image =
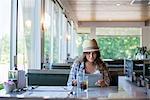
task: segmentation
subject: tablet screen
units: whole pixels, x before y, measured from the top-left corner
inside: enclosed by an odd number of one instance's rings
[[[88,75],[88,85],[89,87],[98,86],[94,84],[97,82],[97,81],[102,79],[102,75],[100,74],[86,74],[87,77]]]

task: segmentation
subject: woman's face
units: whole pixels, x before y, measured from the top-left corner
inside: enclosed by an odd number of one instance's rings
[[[94,62],[97,56],[97,52],[86,52],[85,56],[86,56],[87,61],[91,62],[92,64]]]

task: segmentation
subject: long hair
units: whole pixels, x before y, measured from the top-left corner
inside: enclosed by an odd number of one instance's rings
[[[108,74],[109,79],[112,80],[109,72],[107,66],[106,68],[106,64],[102,61],[101,56],[99,51],[96,52],[97,55],[95,61],[94,59],[94,64],[97,65],[99,71],[102,72],[103,76],[103,80],[104,78],[104,72],[107,72]],[[85,63],[87,61],[86,57],[86,53],[85,51],[82,55],[82,56],[75,60],[75,64],[76,63],[80,65],[83,61]],[[79,67],[80,67],[80,66],[79,65]]]
[[[96,65],[97,65],[99,70],[101,71],[108,70],[104,62],[102,61],[100,51],[96,51],[96,55],[97,55],[95,60],[94,63]],[[86,56],[86,52],[83,52],[82,56],[76,60],[76,63],[86,62],[87,61]]]

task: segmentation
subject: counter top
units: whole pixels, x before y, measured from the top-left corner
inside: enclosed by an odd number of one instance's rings
[[[124,76],[120,76],[119,79],[119,86],[111,86],[102,88],[98,87],[90,87],[88,88],[88,92],[85,92],[87,93],[83,95],[79,95],[73,94],[75,95],[70,95],[70,93],[73,89],[72,87],[60,86],[40,86],[33,88],[35,89],[30,89],[27,91],[20,93],[22,92],[6,94],[3,89],[0,92],[0,98],[7,98],[11,97],[16,98],[38,98],[43,99],[48,98],[46,99],[53,98],[59,98],[61,99],[66,98],[84,99],[93,99],[93,98],[97,99],[101,99],[103,98],[108,99],[129,98],[144,98],[148,100],[149,97],[150,99],[150,95],[147,95],[146,93],[146,89],[143,87],[138,87],[130,82],[126,80]]]
[[[33,69],[29,69],[28,71],[29,75],[31,72],[33,74],[34,73],[38,74],[36,73],[41,74],[69,74],[70,73],[70,69],[55,69],[47,70]]]

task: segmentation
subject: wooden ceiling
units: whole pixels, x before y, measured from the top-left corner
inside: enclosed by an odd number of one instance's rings
[[[66,5],[63,6],[66,6],[69,14],[70,13],[73,16],[79,21],[143,21],[150,20],[150,4],[149,6],[144,4],[129,4],[134,0],[61,0],[62,3]]]

